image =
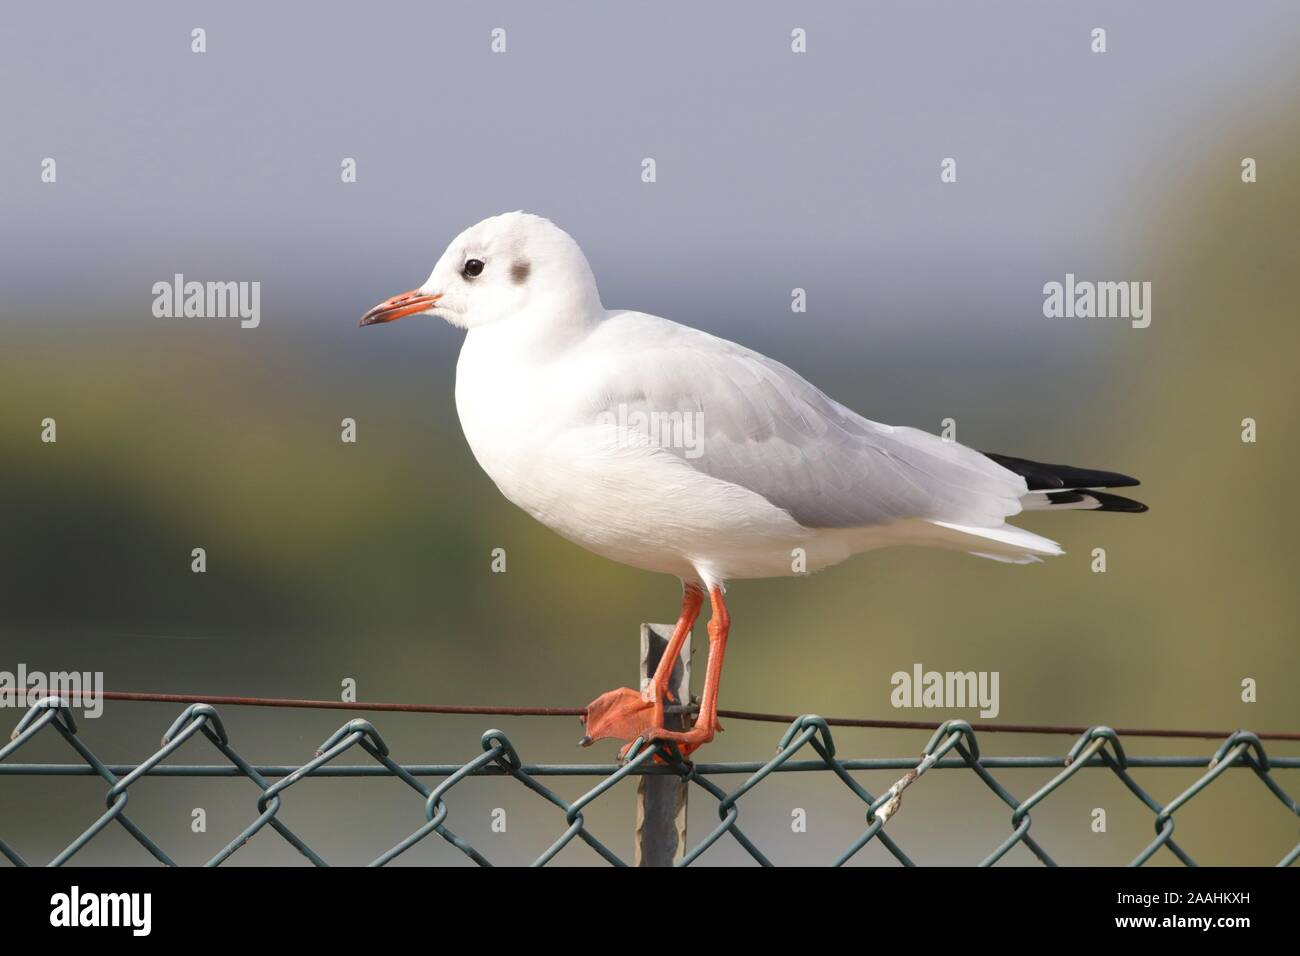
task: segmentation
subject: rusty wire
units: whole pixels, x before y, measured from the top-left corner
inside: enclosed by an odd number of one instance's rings
[[[586,707],[540,707],[493,705],[430,704],[390,702],[355,702],[253,696],[104,691],[96,695],[105,700],[186,704],[203,703],[215,706],[244,706],[455,715],[500,716],[580,717],[586,714]],[[823,717],[826,725],[853,728],[919,730],[936,731],[945,722],[847,717]],[[1220,729],[1142,728],[1115,727],[1114,732],[1125,737],[1220,739],[1228,737],[1233,731]],[[981,723],[976,726],[981,733],[1006,733],[1077,736],[1088,731],[1090,727],[1078,725],[1000,724]],[[718,716],[724,719],[789,724],[799,719],[799,715],[735,710],[718,710]],[[1300,731],[1259,731],[1254,735],[1261,740],[1300,741]],[[75,692],[70,699],[79,699]]]

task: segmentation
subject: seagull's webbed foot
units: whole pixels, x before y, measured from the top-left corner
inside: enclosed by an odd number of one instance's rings
[[[604,693],[589,704],[583,722],[587,731],[579,742],[581,746],[588,746],[599,739],[612,738],[633,741],[639,737],[648,736],[652,729],[663,726],[663,705],[652,684],[645,693],[624,687]]]
[[[637,739],[643,739],[648,742],[675,742],[684,757],[702,745],[712,740],[715,732],[723,730],[716,718],[710,727],[696,726],[687,730],[670,730],[664,727],[664,708],[660,690],[653,683],[642,693],[629,688],[619,688],[601,695],[588,706],[586,716],[582,719],[587,732],[579,742],[581,746],[588,746],[600,739],[613,738],[627,741],[618,754],[618,759],[623,760]]]

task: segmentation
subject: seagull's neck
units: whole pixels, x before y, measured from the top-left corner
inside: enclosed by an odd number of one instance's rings
[[[533,362],[558,356],[583,340],[608,314],[597,301],[593,307],[554,309],[531,308],[505,319],[469,328],[464,347],[491,352],[502,362],[508,362],[512,357]]]

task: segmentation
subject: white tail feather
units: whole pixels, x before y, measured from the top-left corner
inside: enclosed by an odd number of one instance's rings
[[[932,524],[963,537],[954,543],[970,546],[965,549],[978,556],[1011,563],[1027,563],[1040,560],[1040,556],[1058,556],[1064,553],[1059,544],[1047,538],[1010,525],[987,527],[961,525],[933,520]]]

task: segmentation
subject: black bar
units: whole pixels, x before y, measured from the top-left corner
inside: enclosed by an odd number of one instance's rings
[[[1094,937],[1182,940],[1194,935],[1227,942],[1243,932],[1293,932],[1297,877],[1286,870],[1232,868],[1210,869],[993,868],[790,870],[765,873],[756,868],[724,869],[705,866],[670,875],[594,873],[588,868],[459,872],[411,868],[389,869],[231,868],[207,870],[148,868],[0,869],[0,911],[6,945],[29,937],[93,943],[102,938],[134,944],[133,927],[52,926],[69,912],[74,885],[84,913],[89,894],[149,894],[149,938],[177,944],[265,947],[274,943],[300,945],[404,940],[423,949],[464,948],[480,932],[501,946],[514,934],[534,945],[543,938],[580,952],[619,933],[682,932],[729,944],[780,925],[797,939],[835,927],[865,941],[967,939],[991,948],[1054,938],[1071,941]],[[832,946],[832,938],[813,936],[800,944],[816,949]]]

